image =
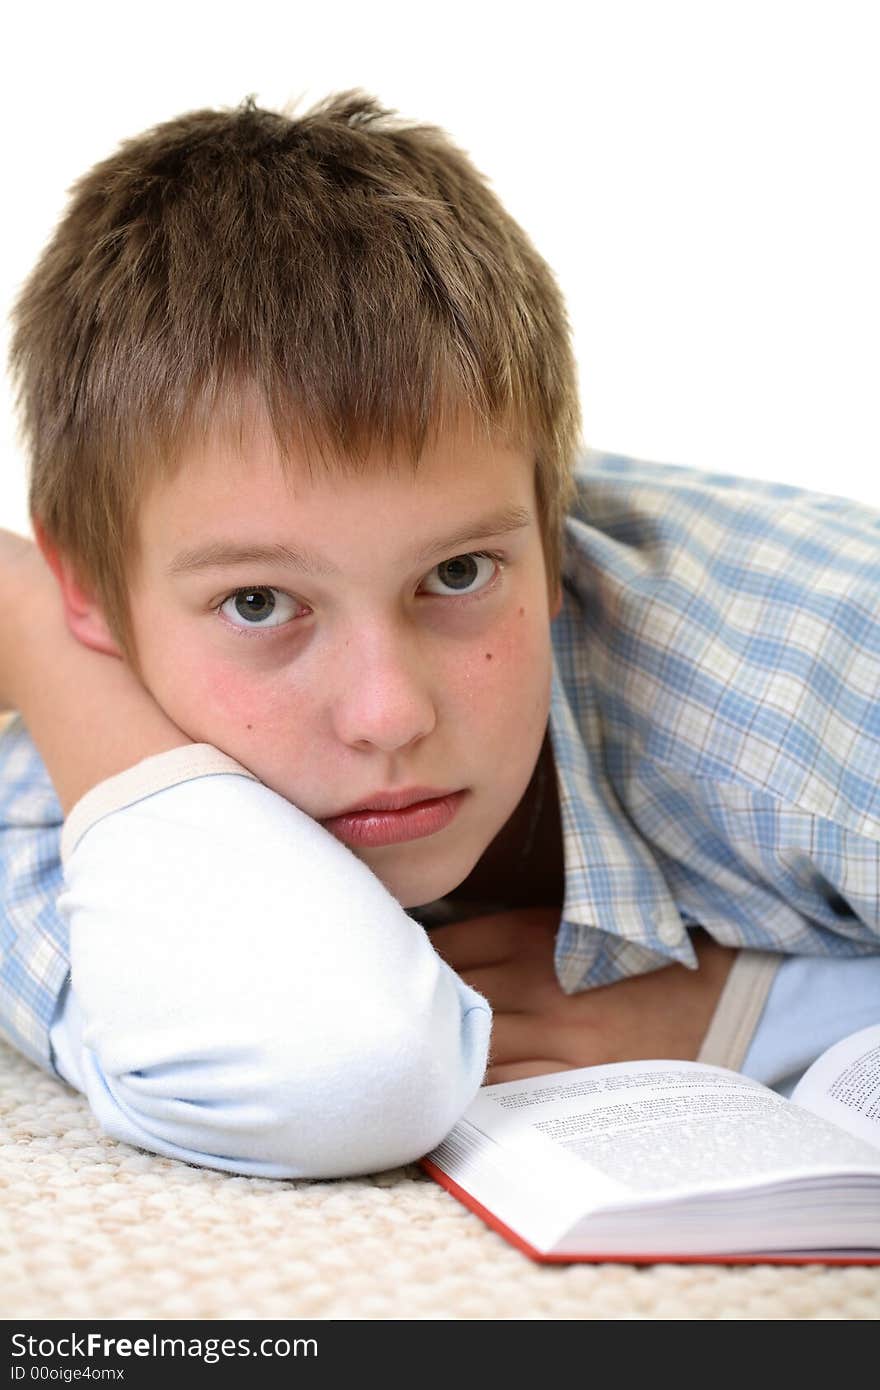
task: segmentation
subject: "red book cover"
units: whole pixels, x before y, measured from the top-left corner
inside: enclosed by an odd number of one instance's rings
[[[426,1173],[512,1245],[534,1261],[547,1264],[594,1263],[654,1264],[663,1263],[730,1264],[771,1264],[788,1265],[811,1264],[834,1265],[880,1265],[880,1254],[850,1255],[837,1255],[785,1253],[781,1254],[704,1254],[694,1255],[668,1254],[659,1252],[634,1255],[592,1253],[588,1254],[566,1254],[544,1253],[536,1249],[512,1230],[462,1188],[430,1159],[424,1156],[418,1163]]]

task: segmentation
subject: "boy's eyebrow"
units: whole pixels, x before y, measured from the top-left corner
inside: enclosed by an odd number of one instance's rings
[[[319,554],[306,546],[294,546],[283,543],[271,544],[247,543],[219,539],[179,552],[168,566],[167,573],[172,576],[244,564],[279,564],[289,568],[322,576],[339,575],[339,569]],[[420,563],[443,550],[451,549],[481,537],[507,534],[531,524],[533,514],[526,508],[512,505],[478,518],[448,535],[433,539],[418,550],[413,557],[415,563]]]

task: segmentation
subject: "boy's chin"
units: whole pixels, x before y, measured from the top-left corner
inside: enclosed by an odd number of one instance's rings
[[[379,875],[387,888],[405,910],[420,908],[449,896],[466,881],[473,867],[469,860],[462,864],[445,867],[435,866],[427,873],[423,871],[411,877],[407,873]]]
[[[464,880],[462,876],[455,877],[441,881],[436,891],[430,891],[430,887],[424,884],[409,891],[396,891],[389,889],[400,904],[406,910],[422,908],[441,899],[445,898],[454,892]]]

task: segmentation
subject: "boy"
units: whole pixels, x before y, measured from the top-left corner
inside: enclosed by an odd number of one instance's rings
[[[359,93],[345,93],[295,121],[254,108],[189,114],[134,139],[85,177],[18,303],[12,355],[31,455],[30,505],[39,548],[7,534],[1,551],[0,702],[19,713],[0,742],[2,838],[0,1019],[11,1042],[84,1093],[105,1132],[156,1152],[226,1170],[268,1176],[336,1177],[415,1159],[444,1135],[482,1081],[630,1057],[701,1055],[784,1086],[828,1042],[878,1017],[879,521],[841,499],[594,456],[573,481],[580,418],[564,307],[550,272],[462,154],[435,129],[404,126]]]

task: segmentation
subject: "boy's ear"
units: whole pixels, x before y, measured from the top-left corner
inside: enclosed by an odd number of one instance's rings
[[[55,576],[59,586],[67,625],[75,637],[85,645],[99,651],[121,657],[121,653],[109,630],[102,611],[96,600],[88,589],[81,585],[76,576],[71,562],[48,540],[40,523],[32,518],[32,525],[37,545]]]

